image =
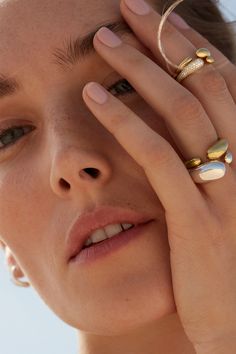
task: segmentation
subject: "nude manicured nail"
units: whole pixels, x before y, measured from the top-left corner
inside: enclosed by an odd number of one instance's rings
[[[96,34],[96,35],[101,42],[109,47],[113,48],[119,46],[122,42],[119,37],[115,35],[112,31],[105,27],[102,27]]]
[[[141,0],[125,0],[125,3],[129,9],[133,12],[138,15],[145,15],[149,13],[150,11],[150,7],[145,1]]]
[[[95,83],[92,82],[92,83],[87,84],[86,88],[86,92],[91,99],[95,101],[95,102],[99,104],[103,104],[107,101],[108,97],[108,96],[104,89],[101,88],[99,84]]]

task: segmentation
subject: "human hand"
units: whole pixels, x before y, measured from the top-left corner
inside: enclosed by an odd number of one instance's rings
[[[83,99],[93,114],[108,130],[131,156],[143,169],[150,183],[161,202],[165,211],[169,242],[173,289],[176,306],[179,317],[186,334],[195,348],[213,348],[220,342],[233,339],[236,333],[236,217],[236,191],[235,162],[226,165],[226,174],[222,179],[199,185],[195,184],[181,159],[172,146],[123,103],[103,88],[100,95],[101,105],[92,100],[86,89],[94,84],[87,84],[83,91]],[[232,83],[236,78],[236,68],[221,53],[197,33],[190,28],[180,31],[170,24],[164,27],[163,38],[169,57],[178,64],[187,56],[192,56],[198,47],[208,47],[216,60],[216,65],[205,65],[201,70],[185,79],[183,87],[165,71],[165,66],[157,46],[157,33],[161,18],[159,14],[152,9],[145,15],[135,15],[130,11],[122,0],[120,6],[123,17],[143,44],[153,53],[155,60],[153,61],[135,48],[123,42],[112,48],[106,46],[97,38],[104,30],[99,30],[94,38],[94,47],[104,60],[131,83],[136,90],[145,100],[165,121],[172,134],[175,141],[185,160],[198,156],[204,161],[206,152],[220,137],[225,138],[230,142],[230,152],[236,154],[236,91]]]

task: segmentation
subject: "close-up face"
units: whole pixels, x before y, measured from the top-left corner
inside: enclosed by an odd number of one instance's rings
[[[15,91],[8,89],[8,94],[3,96],[3,90],[7,88],[6,81],[1,84],[0,95],[0,130],[12,129],[0,139],[0,238],[10,250],[20,268],[44,301],[63,321],[80,330],[98,334],[119,334],[142,324],[162,317],[175,311],[172,289],[169,255],[169,249],[164,210],[143,170],[103,125],[96,120],[82,98],[83,87],[90,81],[98,82],[108,89],[123,78],[94,51],[82,57],[71,54],[68,61],[62,53],[77,39],[102,26],[122,19],[118,0],[41,0],[11,0],[1,1],[0,14],[0,71],[4,78],[8,77],[18,83]],[[140,236],[105,257],[83,264],[68,263],[66,256],[66,237],[75,220],[84,213],[101,206],[109,206],[133,210],[154,220]],[[152,128],[166,139],[176,148],[161,117],[150,107],[138,93],[123,86],[122,95],[118,96],[122,84],[117,84],[111,92]],[[153,54],[131,33],[119,33],[123,40],[137,48],[151,58]],[[158,5],[157,1],[152,1],[153,5]]]

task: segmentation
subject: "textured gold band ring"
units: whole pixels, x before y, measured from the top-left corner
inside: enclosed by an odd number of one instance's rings
[[[196,71],[200,69],[204,66],[205,63],[203,59],[202,59],[199,58],[192,61],[186,66],[184,68],[178,75],[176,79],[179,82],[183,81],[186,78]]]
[[[186,78],[203,67],[206,63],[211,64],[215,62],[214,58],[212,57],[210,52],[208,49],[204,48],[199,48],[196,52],[196,54],[197,58],[193,59],[190,57],[185,58],[179,65],[176,71],[176,73],[174,77],[178,82],[181,82]]]

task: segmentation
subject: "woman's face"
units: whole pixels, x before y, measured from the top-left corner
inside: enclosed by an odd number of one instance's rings
[[[108,88],[123,77],[105,62],[96,52],[76,61],[75,56],[71,57],[73,63],[66,64],[59,49],[66,48],[66,41],[82,36],[104,24],[122,19],[118,0],[17,0],[1,1],[0,16],[0,71],[3,75],[19,81],[17,93],[8,89],[8,95],[3,95],[4,82],[0,91],[0,130],[14,126],[29,126],[35,129],[24,134],[22,129],[18,140],[11,133],[7,137],[12,144],[0,151],[0,230],[1,238],[11,251],[17,263],[46,304],[64,321],[78,329],[98,334],[119,334],[144,323],[155,320],[175,311],[173,298],[169,260],[169,248],[164,211],[143,170],[96,119],[82,100],[82,89],[88,81],[96,81]],[[134,209],[156,219],[149,231],[116,252],[87,266],[70,266],[65,259],[65,240],[68,230],[77,216],[102,205],[108,205]],[[134,93],[118,97],[156,131],[163,136],[176,148],[163,121],[135,91]],[[123,39],[150,57],[152,53],[131,33],[123,34]],[[98,169],[101,177],[93,178],[82,171],[88,167]],[[0,141],[0,145],[7,142],[6,138]]]

